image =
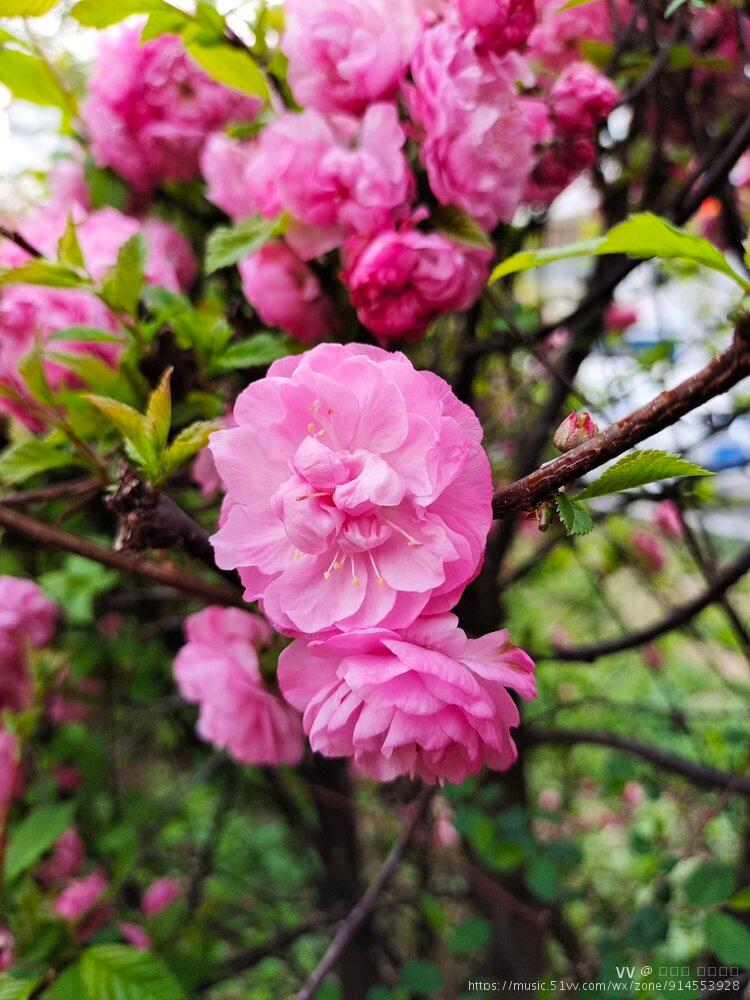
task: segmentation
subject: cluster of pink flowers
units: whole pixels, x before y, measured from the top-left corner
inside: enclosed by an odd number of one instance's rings
[[[593,0],[584,12],[560,10],[560,2],[540,5],[539,24],[534,0],[464,0],[435,4],[394,0],[288,0],[282,48],[289,60],[289,82],[302,112],[277,112],[254,139],[238,140],[218,131],[206,144],[200,161],[209,198],[233,219],[287,216],[283,242],[258,252],[241,265],[245,295],[262,319],[309,343],[335,330],[333,312],[310,261],[334,250],[340,254],[341,276],[361,323],[383,343],[418,338],[442,313],[469,308],[482,292],[491,255],[437,231],[424,204],[426,188],[415,177],[421,168],[435,202],[467,213],[487,232],[511,220],[522,201],[547,203],[594,160],[593,134],[619,98],[615,85],[580,57],[580,41],[609,39],[611,31],[605,0]]]
[[[29,665],[29,650],[42,648],[49,643],[55,631],[58,614],[57,605],[46,597],[40,587],[32,581],[10,576],[1,576],[0,581],[0,646],[3,662],[2,679],[0,683],[0,710],[21,711],[30,705],[33,693]]]
[[[64,355],[88,355],[111,367],[117,366],[124,345],[116,338],[121,327],[115,315],[93,294],[79,289],[20,284],[12,284],[0,290],[0,384],[6,391],[0,395],[0,410],[18,419],[33,431],[44,429],[44,416],[30,395],[19,371],[19,363],[39,341],[59,358],[44,357],[44,371],[48,384],[55,391],[80,384],[65,362]],[[141,232],[147,245],[146,281],[175,292],[186,290],[195,278],[197,262],[187,239],[178,231],[160,219],[150,218],[141,221],[109,207],[91,211],[79,168],[73,165],[64,187],[55,190],[52,202],[34,212],[17,227],[29,243],[42,254],[53,259],[69,215],[73,218],[86,269],[94,280],[101,280],[116,261],[119,249],[134,235]],[[25,251],[7,240],[0,243],[0,266],[14,267],[22,264],[29,258]],[[93,328],[113,335],[113,340],[77,340],[72,332],[70,339],[57,337],[62,332],[76,327]]]
[[[239,571],[248,601],[258,600],[276,630],[295,639],[280,655],[278,678],[283,695],[303,716],[303,726],[313,748],[326,755],[351,757],[361,770],[383,781],[405,773],[429,781],[459,781],[486,765],[502,770],[516,758],[510,731],[520,718],[509,689],[528,699],[535,695],[532,660],[510,642],[506,630],[470,641],[449,612],[479,569],[491,520],[492,481],[477,418],[436,374],[416,370],[404,355],[354,344],[324,345],[274,363],[265,379],[251,384],[236,400],[232,427],[214,433],[209,445],[226,492],[220,528],[213,540],[218,566]],[[241,761],[268,763],[298,759],[301,752],[299,722],[262,684],[256,649],[269,638],[263,620],[240,611],[211,608],[187,620],[187,643],[175,660],[175,676],[185,696],[201,704],[199,733]]]

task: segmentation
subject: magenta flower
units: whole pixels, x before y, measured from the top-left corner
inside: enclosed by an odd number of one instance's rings
[[[277,629],[288,634],[317,633],[334,628],[400,627],[409,624],[426,609],[431,613],[450,609],[479,568],[491,519],[492,485],[488,461],[481,447],[481,426],[472,411],[456,399],[445,382],[430,372],[416,371],[406,357],[359,344],[327,345],[273,363],[266,378],[250,385],[236,400],[234,415],[239,427],[212,434],[210,445],[227,490],[222,527],[212,539],[219,567],[239,569],[248,600],[262,599],[264,611]]]
[[[326,756],[351,756],[362,770],[379,780],[389,780],[399,775],[419,776],[426,782],[460,782],[486,765],[495,770],[507,769],[517,757],[510,730],[519,723],[519,712],[507,688],[530,700],[536,693],[531,659],[509,641],[507,629],[470,641],[450,613],[424,618],[398,633],[382,629],[355,631],[321,640],[295,640],[279,657],[279,681],[284,696],[300,711],[312,748]]]
[[[605,76],[589,63],[581,61],[573,63],[567,66],[553,87],[551,93],[552,113],[560,129],[572,133],[589,133],[612,111],[620,97],[619,91],[609,78]]]
[[[99,165],[112,167],[139,192],[148,193],[164,181],[188,181],[197,175],[201,150],[208,136],[231,121],[251,121],[262,107],[258,100],[225,87],[210,78],[187,54],[180,39],[171,35],[163,35],[144,44],[140,41],[141,23],[130,24],[100,36],[97,64],[90,82],[90,94],[81,111],[94,158]]]
[[[299,719],[265,686],[260,671],[256,646],[270,642],[271,633],[267,623],[257,615],[230,608],[210,607],[187,618],[185,626],[187,641],[174,660],[174,675],[183,697],[201,705],[197,731],[201,738],[217,747],[226,748],[231,757],[240,763],[269,765],[298,762],[303,752]]]
[[[574,411],[567,416],[558,427],[553,437],[553,444],[559,451],[564,453],[578,447],[594,437],[599,433],[599,428],[587,411],[580,413]]]
[[[303,343],[312,343],[321,340],[334,331],[338,325],[333,305],[322,292],[318,279],[308,266],[284,243],[276,242],[267,244],[258,251],[240,262],[239,267],[244,295],[257,313],[263,323],[280,328]]]
[[[71,931],[77,943],[83,943],[91,938],[109,919],[111,908],[105,897],[108,887],[107,878],[100,872],[95,872],[88,876],[71,881],[55,900],[53,907],[56,914],[71,925]]]
[[[289,81],[299,105],[323,111],[341,111],[358,114],[373,102],[393,97],[403,79],[418,32],[414,0],[286,0],[286,27],[281,45],[289,59]]]
[[[581,59],[581,42],[588,41],[612,43],[612,27],[607,0],[598,0],[572,8],[567,6],[567,0],[537,0],[538,23],[529,36],[528,43],[531,57],[552,72],[561,72],[568,63]],[[630,0],[616,0],[614,5],[620,15],[626,18]]]
[[[534,0],[457,0],[456,7],[460,21],[464,28],[476,30],[481,47],[500,56],[524,46],[532,29],[536,22],[536,12]]]
[[[59,837],[54,846],[51,856],[35,870],[37,878],[44,883],[48,884],[72,878],[80,868],[85,856],[85,849],[82,841],[75,827],[71,827]]]
[[[150,950],[152,947],[152,941],[149,935],[140,925],[129,922],[120,922],[118,927],[121,937],[132,947],[138,950]]]
[[[175,879],[168,877],[162,877],[150,884],[143,894],[141,905],[142,912],[147,917],[156,916],[182,896],[182,889],[180,885]]]
[[[480,58],[473,46],[471,34],[459,34],[449,20],[424,31],[411,63],[412,84],[406,87],[407,107],[421,139],[420,156],[428,175],[431,190],[441,204],[456,206],[471,215],[489,232],[501,221],[510,222],[521,201],[525,183],[533,167],[533,137],[517,95],[517,82],[529,74],[525,66],[513,53],[501,59]]]
[[[50,642],[55,632],[59,610],[58,605],[47,597],[41,588],[33,581],[13,576],[0,576],[0,629],[22,639],[34,648],[41,648]]]
[[[629,327],[638,321],[638,309],[634,306],[627,306],[612,302],[605,311],[603,321],[605,329],[620,333],[625,331]]]
[[[469,308],[477,299],[486,283],[490,254],[482,250],[461,246],[439,233],[427,233],[411,228],[383,232],[370,241],[354,240],[347,245],[347,267],[340,277],[348,289],[361,322],[384,344],[394,340],[413,340],[422,336],[431,322],[443,313]]]
[[[665,567],[667,559],[662,542],[655,536],[645,531],[638,530],[633,533],[632,540],[634,550],[646,567],[653,572],[658,572]]]

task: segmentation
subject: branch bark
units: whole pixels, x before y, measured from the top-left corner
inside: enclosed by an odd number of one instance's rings
[[[543,745],[573,746],[581,744],[594,745],[617,750],[642,759],[660,769],[680,775],[695,784],[713,790],[724,790],[750,798],[750,777],[725,771],[688,760],[658,747],[611,733],[583,729],[559,730],[530,727],[519,731],[517,741],[520,746],[531,747]]]
[[[495,518],[504,518],[511,514],[531,510],[544,500],[549,500],[561,487],[569,485],[586,473],[619,456],[630,448],[676,422],[683,416],[709,400],[727,391],[750,374],[750,326],[745,319],[745,325],[737,327],[732,345],[704,368],[675,387],[662,393],[649,403],[612,425],[603,432],[579,447],[557,458],[516,482],[498,487],[492,499]]]

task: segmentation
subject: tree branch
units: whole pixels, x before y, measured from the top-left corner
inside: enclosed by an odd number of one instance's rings
[[[364,894],[342,923],[328,949],[312,974],[296,996],[296,1000],[311,1000],[327,975],[342,956],[352,939],[366,919],[381,893],[397,868],[403,855],[428,807],[434,789],[427,787],[418,796],[412,816],[389,853],[379,872]]]
[[[0,236],[7,239],[15,244],[26,252],[31,256],[35,258],[40,258],[43,256],[39,250],[27,241],[25,237],[19,232],[0,225]]]
[[[531,474],[513,483],[498,487],[492,500],[495,518],[503,518],[513,513],[532,510],[541,502],[549,499],[562,487],[570,484],[585,474],[674,423],[687,413],[731,388],[750,374],[750,329],[745,325],[736,329],[732,345],[700,371],[611,426],[591,440],[546,464]]]
[[[714,790],[725,790],[750,798],[750,777],[721,770],[694,762],[657,747],[615,734],[584,729],[561,730],[530,728],[519,729],[517,740],[520,746],[531,747],[549,744],[563,746],[574,746],[580,744],[594,745],[617,750],[644,760],[658,768],[680,775],[697,785]]]
[[[132,557],[43,523],[0,504],[0,526],[14,534],[34,541],[44,546],[57,548],[121,571],[130,573],[172,587],[177,590],[210,603],[226,606],[246,607],[239,590],[223,585],[209,582],[171,563],[155,564],[142,557]]]

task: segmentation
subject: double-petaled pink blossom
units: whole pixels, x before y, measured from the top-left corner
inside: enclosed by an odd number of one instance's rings
[[[511,643],[506,630],[469,641],[452,614],[425,617],[398,633],[379,628],[349,632],[321,640],[296,640],[280,655],[279,680],[284,696],[300,711],[313,749],[327,756],[350,756],[363,771],[382,781],[401,775],[419,777],[428,783],[459,782],[484,767],[505,770],[517,757],[510,730],[519,723],[519,712],[508,690],[528,699],[536,695],[531,659]]]
[[[512,50],[521,49],[525,44],[536,22],[536,9],[534,0],[456,0],[456,8],[461,25],[467,30],[475,30],[481,47],[501,56]]]
[[[429,371],[417,371],[406,357],[359,344],[327,345],[273,363],[266,378],[251,385],[237,399],[233,413],[238,427],[214,433],[209,443],[227,491],[221,529],[212,539],[219,567],[239,569],[248,600],[261,599],[264,611],[275,627],[286,634],[319,633],[328,630],[407,626],[422,612],[435,613],[450,609],[479,568],[491,519],[492,484],[487,458],[481,446],[481,426],[471,409],[459,402],[445,382]]]

